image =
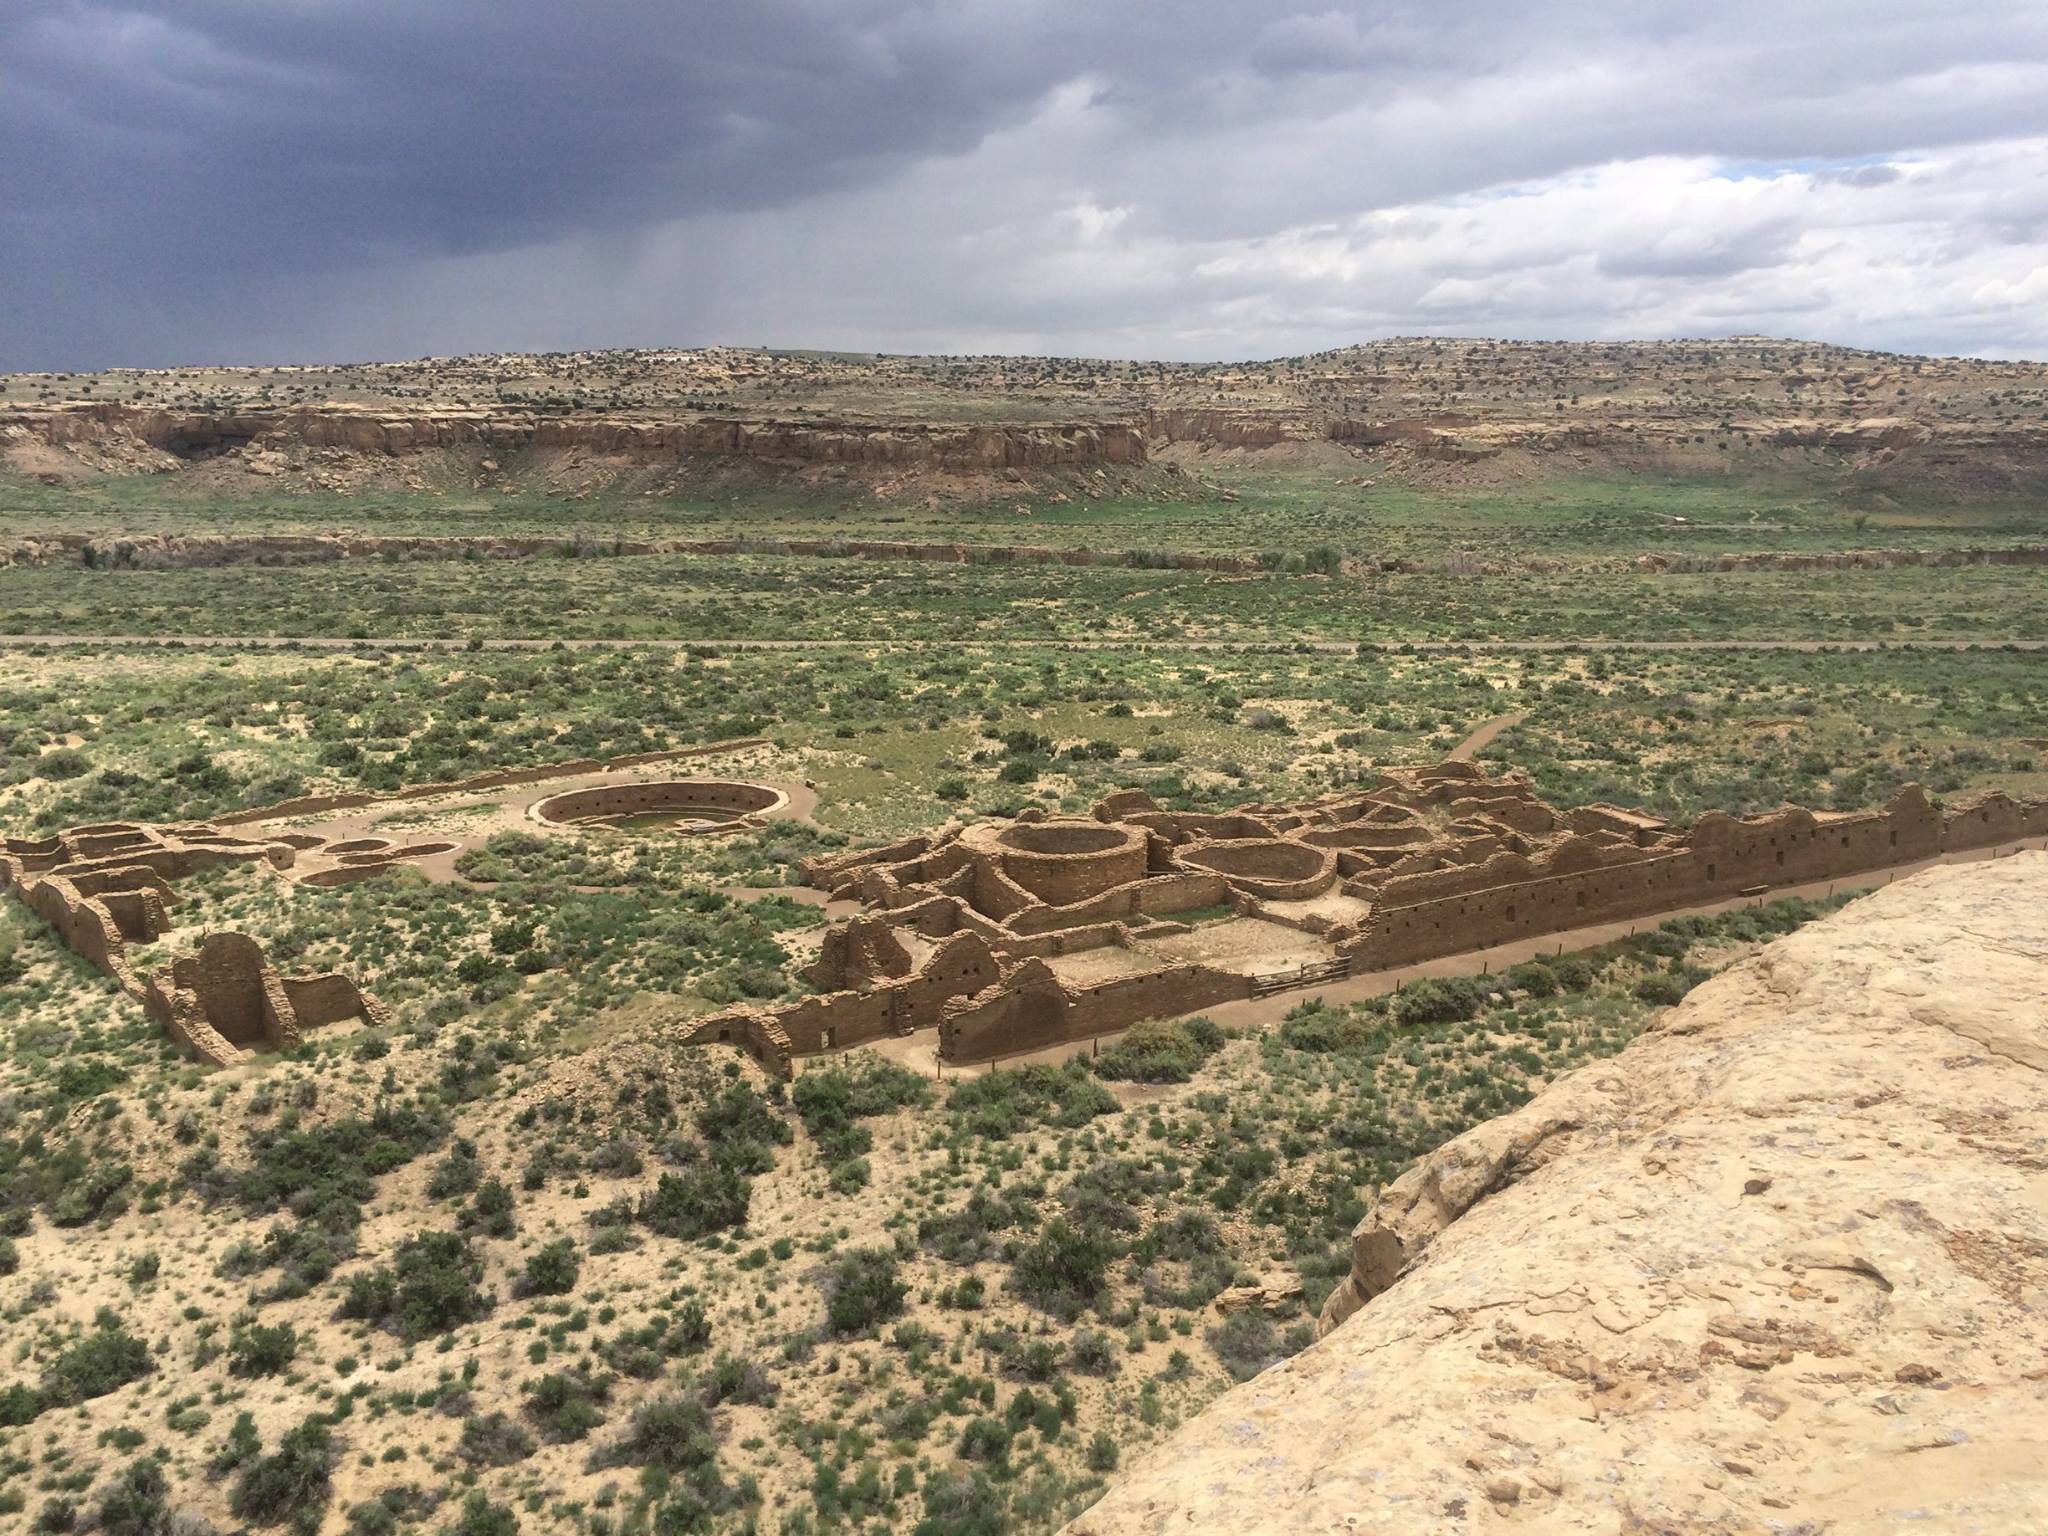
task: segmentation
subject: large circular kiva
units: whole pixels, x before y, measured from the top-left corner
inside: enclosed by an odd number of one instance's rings
[[[961,834],[961,846],[990,859],[1009,880],[1036,899],[1053,906],[1069,905],[1143,878],[1147,868],[1147,835],[1143,828],[1073,818],[1029,822],[976,824]]]
[[[710,780],[676,780],[611,785],[561,793],[536,802],[529,814],[550,825],[635,830],[660,828],[682,833],[710,832],[730,829],[786,809],[790,796],[772,786],[738,781]]]

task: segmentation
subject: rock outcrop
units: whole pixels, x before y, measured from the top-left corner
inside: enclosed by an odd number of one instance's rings
[[[975,471],[1144,463],[1145,437],[1134,424],[1096,421],[934,423],[899,421],[745,419],[674,413],[590,413],[551,415],[524,411],[442,408],[405,413],[334,406],[175,410],[100,402],[16,407],[0,412],[0,440],[32,441],[59,448],[123,441],[163,454],[169,464],[296,447],[389,457],[457,447],[496,452],[580,450],[641,464],[670,464],[692,455],[789,463]]]
[[[2030,1532],[2048,1529],[2048,853],[1928,871],[1858,901],[1705,984],[1620,1055],[1563,1078],[1522,1109],[1449,1142],[1386,1190],[1356,1234],[1354,1274],[1325,1310],[1323,1339],[1220,1400],[1142,1462],[1069,1530],[1075,1536],[1160,1532],[1437,1532],[1487,1528],[1601,1532]]]

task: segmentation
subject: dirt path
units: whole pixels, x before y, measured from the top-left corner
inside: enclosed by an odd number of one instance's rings
[[[1504,731],[1527,719],[1526,713],[1510,713],[1495,717],[1483,723],[1464,740],[1446,754],[1446,761],[1470,761]]]
[[[1657,640],[1605,639],[1304,641],[1291,634],[1252,639],[1066,639],[1055,637],[1016,637],[949,639],[578,638],[514,637],[480,639],[314,636],[0,634],[0,650],[28,647],[97,648],[125,647],[403,651],[496,651],[642,649],[798,650],[829,649],[937,651],[954,652],[979,648],[1246,652],[1306,648],[1322,654],[1355,655],[1398,650],[1449,652],[1475,650],[1542,653],[1579,651],[1646,652],[1760,651],[1764,652],[2048,650],[2048,639],[2000,637],[1961,639],[1791,639]]]
[[[1482,974],[1535,958],[1598,947],[1680,916],[1718,914],[1784,897],[1824,898],[1839,890],[1872,888],[1937,865],[1985,861],[2026,849],[2048,849],[2048,839],[2034,838],[1821,881],[1770,889],[1769,893],[1659,911],[1633,920],[1563,931],[1520,942],[1440,957],[1420,964],[1376,972],[1259,999],[1227,1003],[1195,1011],[1224,1027],[1263,1030],[1281,1021],[1290,1010],[1313,998],[1336,1004],[1362,1001],[1424,978]],[[961,1065],[938,1063],[936,1029],[876,1042],[869,1048],[905,1067],[942,1080],[971,1077],[1029,1062],[1057,1063],[1093,1053],[1122,1035],[1120,1031],[985,1063]],[[797,1070],[833,1059],[822,1056],[799,1059]]]

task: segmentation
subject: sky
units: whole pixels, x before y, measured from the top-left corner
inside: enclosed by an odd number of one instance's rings
[[[1369,4],[1231,0],[7,0],[0,8],[0,371],[386,359],[469,352],[733,344],[918,352],[1024,352],[1201,360],[1282,356],[1395,334],[1585,339],[1771,334],[1898,350],[2048,358],[2048,4],[2041,0],[1383,0]]]

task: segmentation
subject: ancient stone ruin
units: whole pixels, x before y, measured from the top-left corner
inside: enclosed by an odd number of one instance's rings
[[[1109,795],[1085,819],[1029,813],[1013,822],[986,822],[804,862],[802,878],[835,898],[859,900],[868,911],[828,936],[809,978],[822,992],[781,1008],[740,1007],[693,1024],[686,1039],[736,1043],[785,1076],[796,1058],[935,1027],[941,1061],[978,1062],[1115,1032],[1135,1022],[1511,944],[2048,834],[2048,801],[2019,801],[1997,791],[1945,809],[1909,785],[1877,811],[1815,812],[1793,807],[1746,818],[1710,812],[1689,828],[1605,805],[1560,811],[1538,798],[1519,772],[1492,779],[1473,763],[1389,770],[1375,787],[1287,805],[1250,805],[1223,814],[1165,811],[1139,790]]]
[[[730,831],[762,825],[768,817],[789,807],[789,794],[768,785],[712,779],[685,780],[634,781],[568,791],[544,799],[531,806],[528,814],[541,823],[560,826],[626,828],[660,825],[680,834]]]
[[[261,861],[278,870],[291,868],[304,839],[252,840],[204,825],[158,828],[125,822],[76,827],[46,839],[0,838],[0,889],[9,889],[45,920],[65,945],[107,974],[146,1009],[180,1047],[210,1065],[233,1065],[251,1051],[277,1051],[297,1045],[304,1030],[353,1018],[379,1027],[391,1022],[383,1006],[340,973],[280,976],[248,935],[226,931],[207,934],[199,950],[143,975],[136,951],[173,928],[174,884],[198,870],[223,863]]]

